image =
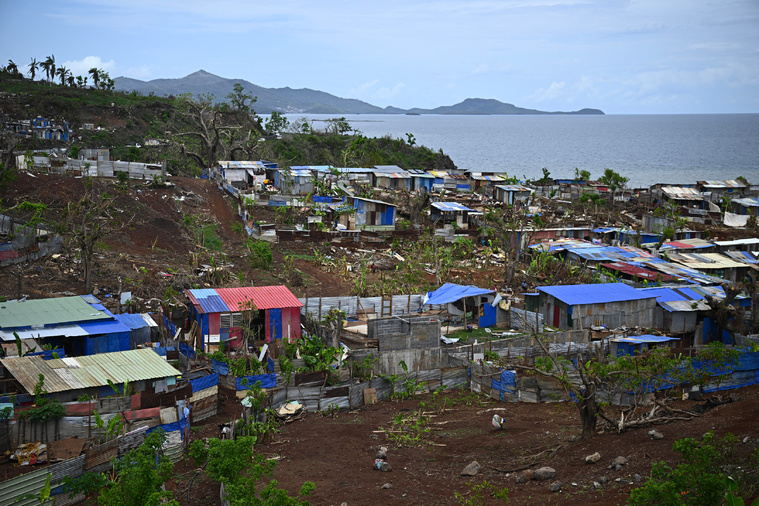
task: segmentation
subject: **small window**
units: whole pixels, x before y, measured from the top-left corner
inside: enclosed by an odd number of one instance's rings
[[[230,313],[222,313],[220,316],[220,327],[223,328],[228,328],[232,326],[232,314]]]

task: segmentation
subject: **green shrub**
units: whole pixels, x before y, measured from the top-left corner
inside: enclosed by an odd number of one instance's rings
[[[628,503],[632,505],[675,505],[682,504],[715,505],[722,504],[729,490],[727,477],[731,476],[744,495],[751,496],[756,492],[759,475],[759,449],[747,456],[739,456],[738,451],[738,438],[729,433],[720,439],[715,437],[714,431],[707,432],[701,441],[691,438],[682,439],[674,443],[673,449],[682,455],[682,462],[675,467],[663,462],[654,463],[651,472],[651,479],[642,486],[632,491]]]

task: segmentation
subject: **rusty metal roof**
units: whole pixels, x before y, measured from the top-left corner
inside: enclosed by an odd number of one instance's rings
[[[703,200],[703,196],[697,189],[693,188],[670,186],[661,187],[661,191],[669,198],[680,200]]]
[[[748,185],[741,183],[736,180],[710,180],[706,181],[697,181],[697,183],[705,188],[746,188]]]
[[[70,357],[45,361],[41,356],[15,357],[0,360],[2,365],[23,387],[28,393],[32,393],[41,373],[44,377],[44,389],[51,393],[106,386],[109,380],[118,385],[126,382],[157,379],[180,375],[181,373],[150,348],[140,349],[78,357]]]

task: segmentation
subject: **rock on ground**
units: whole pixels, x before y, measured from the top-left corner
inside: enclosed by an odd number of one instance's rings
[[[533,479],[539,481],[545,481],[556,477],[556,472],[553,468],[549,467],[543,467],[534,471],[533,475]]]
[[[473,461],[465,467],[460,474],[463,476],[473,476],[477,475],[481,467],[477,461]]]
[[[594,454],[586,456],[585,459],[586,463],[590,463],[590,464],[598,462],[600,459],[600,454],[596,451]]]

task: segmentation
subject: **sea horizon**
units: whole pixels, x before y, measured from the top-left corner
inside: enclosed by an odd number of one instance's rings
[[[375,114],[336,115],[332,114],[287,114],[289,121],[306,118],[313,122],[342,116],[357,130],[367,137],[388,137],[406,139],[409,132],[416,143],[449,155],[458,168],[475,172],[505,173],[523,180],[542,178],[544,166],[555,178],[572,178],[576,169],[591,171],[591,179],[598,179],[607,167],[630,179],[627,188],[640,188],[662,183],[673,184],[693,184],[699,180],[730,180],[741,176],[759,185],[759,113],[696,113],[692,114],[517,115]]]

